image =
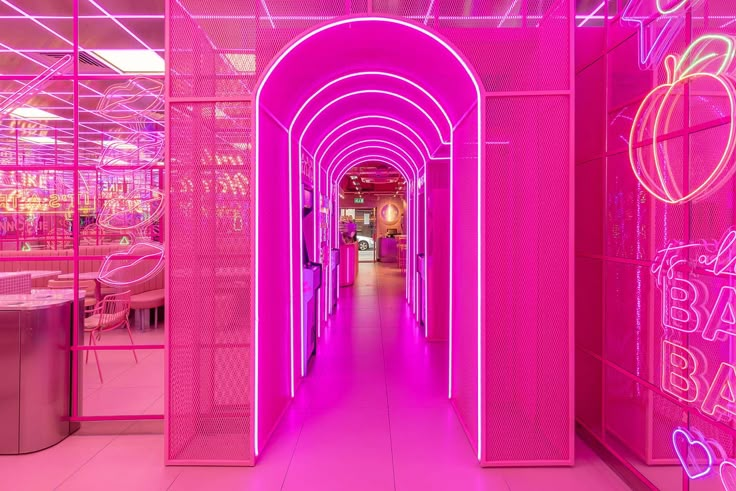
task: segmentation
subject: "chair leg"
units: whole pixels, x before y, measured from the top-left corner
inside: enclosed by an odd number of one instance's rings
[[[94,344],[92,336],[92,332],[90,330],[89,337],[88,346],[90,346]],[[88,362],[89,356],[89,352],[92,350],[86,350],[85,359],[85,364],[89,363]]]
[[[89,351],[94,351],[94,354],[97,366],[98,374],[100,381],[101,384],[104,383],[102,374],[101,367],[97,350],[87,350],[87,357],[88,359]],[[93,333],[95,331],[90,331],[90,341],[89,346],[96,346],[96,344],[94,340]]]
[[[158,327],[158,307],[154,308],[154,328],[157,329]]]
[[[128,322],[126,322],[126,326],[129,336],[131,343],[131,345],[135,346],[133,339],[130,327],[130,323]],[[137,357],[136,350],[132,350],[134,357],[136,363],[138,363],[138,359]]]

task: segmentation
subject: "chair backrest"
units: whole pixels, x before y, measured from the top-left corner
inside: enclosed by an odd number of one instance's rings
[[[122,326],[127,320],[130,312],[131,292],[132,291],[128,290],[124,292],[106,296],[102,301],[97,304],[95,314],[100,316],[99,318],[98,329],[103,331],[112,329]]]
[[[79,289],[85,290],[85,297],[95,297],[95,282],[92,280],[79,280]],[[73,289],[73,280],[49,280],[48,284],[48,288],[53,289]]]

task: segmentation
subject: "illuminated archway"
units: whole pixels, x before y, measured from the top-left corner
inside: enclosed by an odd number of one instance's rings
[[[327,189],[335,184],[335,169],[325,168],[321,156],[318,166],[309,166],[324,137],[310,147],[304,136],[319,124],[325,131],[314,131],[315,135],[334,134],[334,121],[367,116],[354,100],[369,108],[369,99],[393,99],[403,106],[401,117],[395,117],[390,102],[381,102],[378,116],[397,120],[409,129],[417,118],[429,120],[437,136],[424,135],[416,140],[425,142],[426,157],[413,139],[401,130],[384,150],[392,149],[397,162],[405,159],[409,152],[419,152],[420,162],[405,162],[413,170],[412,189],[416,194],[419,169],[434,165],[432,157],[446,157],[432,152],[426,144],[427,138],[439,139],[436,148],[447,145],[452,158],[456,130],[461,123],[475,130],[475,135],[462,142],[475,158],[445,160],[450,184],[446,209],[438,209],[446,218],[449,252],[445,257],[447,271],[434,284],[444,292],[444,298],[436,300],[447,309],[434,321],[447,326],[449,343],[448,395],[453,398],[453,324],[459,322],[476,326],[475,344],[480,344],[480,172],[482,149],[481,126],[481,88],[470,66],[446,41],[424,28],[403,20],[385,17],[360,17],[341,20],[315,29],[285,49],[265,73],[256,92],[255,109],[257,216],[263,217],[260,210],[268,208],[269,226],[283,227],[290,237],[288,249],[272,237],[258,233],[255,262],[260,266],[269,265],[268,275],[256,268],[258,287],[255,346],[256,418],[255,446],[257,450],[278,419],[275,408],[287,403],[300,379],[294,348],[300,344],[294,328],[301,325],[301,276],[302,250],[293,245],[305,235],[300,217],[301,205],[293,196],[300,196],[305,177],[318,189],[323,175]],[[480,390],[475,392],[475,409],[464,406],[457,411],[472,430],[475,448],[481,450]],[[423,61],[396,56],[395,41],[391,50],[381,44],[390,44],[396,37],[447,68],[441,73]],[[453,200],[454,174],[462,171],[466,182],[478,183],[462,202]],[[457,241],[471,260],[458,264],[465,269],[454,276],[452,246]],[[361,56],[361,66],[370,69],[346,74],[345,61],[352,56]],[[287,362],[280,347],[288,331],[288,378],[273,375]],[[458,300],[451,295],[453,281],[465,284],[464,290],[477,293]],[[268,310],[268,302],[289,305],[289,319]],[[470,383],[480,385],[480,352],[478,348]],[[473,227],[455,227],[452,220],[455,215],[473,218]],[[318,52],[323,62],[319,68],[301,64],[300,60],[309,58]],[[298,70],[301,83],[297,88],[289,83],[291,70]],[[365,78],[376,88],[355,87],[351,81]],[[367,127],[366,140],[377,139],[376,134],[386,129]],[[337,152],[344,152],[343,166],[350,166],[347,151],[336,144]],[[262,365],[260,352],[265,349],[270,353],[267,365]],[[287,210],[275,197],[289,195]],[[332,57],[324,54],[340,46],[341,56]],[[274,264],[289,256],[288,270]],[[264,372],[269,379],[269,384],[260,383]],[[411,78],[395,75],[400,69]],[[320,194],[316,199],[320,209],[322,198]],[[262,230],[259,218],[255,228]],[[397,88],[397,82],[409,88]],[[304,164],[296,170],[296,161]],[[265,321],[270,331],[262,329]]]

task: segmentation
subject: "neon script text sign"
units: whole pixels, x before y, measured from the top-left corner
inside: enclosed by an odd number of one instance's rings
[[[665,61],[668,83],[656,87],[642,102],[634,119],[629,140],[629,157],[632,170],[641,184],[652,196],[666,203],[674,204],[683,203],[710,194],[732,176],[734,169],[733,157],[736,140],[734,117],[736,110],[736,89],[731,76],[726,74],[733,62],[736,44],[733,38],[720,35],[705,35],[696,40],[680,58],[670,54]],[[708,127],[698,131],[697,138],[692,140],[692,150],[696,152],[698,143],[707,142],[707,147],[717,149],[715,157],[709,158],[710,150],[702,159],[692,160],[691,165],[697,164],[697,168],[687,170],[684,162],[683,139],[688,137],[681,123],[686,120],[704,124]],[[689,115],[683,114],[687,106]]]
[[[660,251],[651,270],[662,293],[662,323],[667,333],[662,345],[661,389],[684,403],[699,403],[701,412],[712,417],[730,419],[736,415],[736,367],[728,361],[722,361],[715,372],[709,371],[706,357],[692,343],[686,347],[676,342],[677,333],[689,334],[700,333],[704,341],[726,341],[736,334],[736,290],[729,279],[736,276],[736,230],[730,230],[719,243],[671,244]],[[717,295],[713,295],[706,286],[706,280],[719,287]]]

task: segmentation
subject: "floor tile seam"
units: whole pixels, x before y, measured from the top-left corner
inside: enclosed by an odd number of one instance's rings
[[[114,435],[110,440],[97,451],[92,454],[87,460],[80,465],[70,474],[59,483],[54,489],[55,490],[60,489],[65,483],[71,479],[76,475],[97,456],[108,447],[116,440],[122,435],[121,434]],[[132,423],[125,427],[122,431],[125,431],[131,427]],[[73,434],[70,438],[74,438]]]
[[[301,437],[305,424],[306,419],[311,416],[311,408],[307,408],[304,413],[304,418],[300,421],[299,426],[299,432],[295,443],[290,456],[289,461],[284,473],[281,485],[279,489],[283,491],[286,484],[289,472],[300,441]]]
[[[381,355],[384,368],[383,373],[384,383],[386,402],[387,418],[389,441],[391,452],[392,473],[393,485],[394,491],[396,491],[396,464],[395,460],[393,438],[391,424],[391,416],[389,400],[388,380],[386,374],[386,362],[384,342],[383,323],[383,319],[381,314],[380,295],[379,296],[379,309],[378,307],[379,325],[381,332],[380,338],[381,340]],[[380,283],[377,283],[376,289],[380,293]]]

